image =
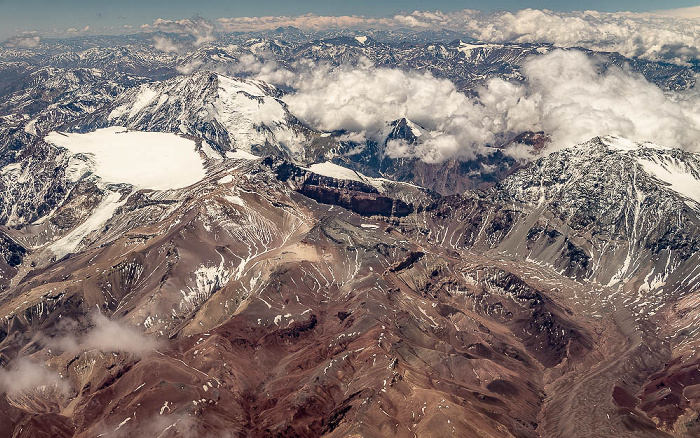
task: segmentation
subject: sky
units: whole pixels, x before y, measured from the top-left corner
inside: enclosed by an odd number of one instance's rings
[[[135,29],[158,18],[175,20],[196,16],[200,16],[213,20],[223,17],[248,17],[313,14],[320,15],[362,15],[378,17],[386,17],[401,12],[440,10],[444,12],[466,9],[515,11],[523,8],[548,9],[561,11],[582,10],[595,10],[603,12],[626,11],[640,12],[698,6],[698,1],[676,0],[663,2],[648,0],[621,0],[617,1],[589,0],[584,2],[567,0],[474,0],[470,1],[458,0],[357,0],[349,1],[303,0],[292,1],[280,0],[244,0],[212,0],[202,1],[179,0],[0,0],[0,40],[22,32],[36,31],[43,35],[59,34],[69,28],[82,30],[89,26],[88,33],[117,33]]]

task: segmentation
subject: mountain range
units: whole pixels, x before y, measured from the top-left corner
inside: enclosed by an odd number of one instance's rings
[[[415,145],[427,130],[406,116],[384,124],[377,134],[358,140],[345,131],[316,128],[291,110],[288,87],[229,69],[244,57],[264,55],[290,70],[303,59],[343,66],[368,59],[377,66],[429,71],[469,95],[491,77],[520,82],[523,61],[554,49],[547,44],[488,44],[450,33],[302,35],[290,28],[274,33],[235,36],[182,53],[165,53],[148,46],[146,37],[128,37],[130,45],[53,41],[32,49],[0,48],[0,339],[1,437],[181,436],[328,437],[362,436],[569,437],[690,437],[700,435],[700,310],[700,156],[693,152],[603,133],[563,149],[548,150],[550,132],[510,132],[478,156],[433,163],[386,154],[392,140]],[[667,91],[691,89],[698,68],[622,58],[619,54],[586,52],[611,66],[624,65]],[[512,152],[517,146],[528,151],[525,161]]]

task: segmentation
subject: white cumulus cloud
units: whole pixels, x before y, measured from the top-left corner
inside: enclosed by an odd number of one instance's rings
[[[206,43],[214,41],[216,38],[214,34],[215,27],[213,23],[201,17],[196,17],[191,19],[173,20],[158,18],[147,28],[151,28],[166,32],[170,32],[188,35],[194,39],[194,46],[200,46]]]
[[[605,13],[594,11],[566,12],[532,9],[525,9],[515,12],[483,12],[469,9],[448,13],[437,11],[418,11],[396,15],[389,18],[378,18],[363,16],[323,16],[315,15],[221,18],[217,20],[218,27],[224,32],[266,30],[284,26],[292,26],[307,30],[315,30],[339,28],[383,28],[448,29],[461,32],[485,42],[549,43],[562,47],[579,47],[602,51],[616,51],[626,56],[684,64],[700,54],[700,22],[697,7],[654,13],[637,13],[625,12]]]
[[[649,141],[668,146],[697,151],[700,145],[700,114],[697,110],[699,101],[696,90],[680,93],[666,93],[639,74],[613,67],[601,72],[595,61],[578,51],[565,51],[559,50],[541,57],[534,58],[525,63],[523,70],[526,80],[525,84],[512,85],[500,79],[490,80],[479,93],[480,99],[487,109],[494,114],[502,113],[504,129],[509,132],[532,131],[544,131],[552,136],[553,143],[551,148],[562,148],[587,140],[596,135],[618,135],[637,141]]]
[[[253,76],[257,79],[278,85],[291,85],[296,81],[297,75],[293,72],[280,65],[275,60],[262,57],[257,57],[251,54],[245,54],[239,57],[238,63],[234,64],[224,71],[225,74]]]
[[[41,42],[41,37],[37,35],[33,35],[18,35],[10,38],[2,44],[8,47],[31,48],[38,47]]]
[[[168,53],[175,53],[180,51],[181,47],[176,43],[169,38],[159,35],[153,36],[154,45],[154,49]]]
[[[56,389],[61,393],[66,393],[69,387],[66,381],[55,371],[27,358],[21,358],[12,362],[9,368],[0,369],[0,390],[12,396],[44,387],[51,387]]]
[[[550,43],[563,47],[581,47],[599,51],[614,51],[629,57],[634,56],[652,60],[662,60],[684,63],[698,54],[700,47],[700,21],[653,14],[621,12],[613,13],[603,13],[595,11],[573,12],[556,12],[547,10],[525,9],[514,13],[508,12],[487,13],[471,10],[450,13],[432,12],[416,12],[406,15],[399,15],[394,18],[408,27],[441,27],[462,31],[480,40],[492,42]]]
[[[493,132],[498,128],[493,125],[494,119],[472,116],[483,111],[479,105],[458,90],[450,80],[434,78],[430,73],[408,72],[396,69],[380,68],[365,63],[358,66],[342,66],[338,68],[319,66],[309,70],[298,79],[295,85],[299,91],[284,98],[292,113],[300,117],[313,126],[326,130],[346,130],[352,132],[367,132],[369,136],[379,140],[387,133],[387,123],[402,118],[406,118],[424,128],[426,132],[418,146],[410,148],[396,145],[388,152],[397,156],[415,155],[426,161],[433,162],[455,157],[472,158],[482,146],[494,140]]]
[[[316,128],[326,130],[345,130],[356,135],[362,134],[379,141],[386,138],[390,121],[405,118],[422,127],[418,143],[413,145],[395,141],[387,145],[386,154],[396,157],[416,157],[427,162],[439,162],[449,158],[467,159],[486,152],[486,148],[523,131],[543,131],[551,137],[550,150],[571,146],[599,135],[619,135],[637,141],[649,141],[668,146],[700,151],[700,90],[694,89],[675,93],[665,92],[639,74],[616,67],[604,67],[594,59],[577,50],[556,50],[546,55],[530,58],[523,65],[524,82],[510,82],[495,77],[478,89],[475,98],[467,97],[449,80],[436,78],[428,73],[376,67],[367,62],[354,66],[332,67],[325,64],[301,71],[293,85],[297,91],[284,98],[292,112]]]
[[[142,356],[156,349],[159,345],[158,341],[145,335],[138,330],[124,323],[112,320],[98,312],[90,317],[94,326],[81,335],[70,335],[59,339],[56,343],[60,349],[70,351],[79,351],[95,349],[107,352],[114,352],[119,351],[133,354],[137,356]]]

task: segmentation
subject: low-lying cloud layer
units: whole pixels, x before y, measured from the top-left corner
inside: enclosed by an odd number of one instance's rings
[[[95,313],[90,317],[94,326],[81,335],[67,335],[58,339],[46,340],[47,346],[74,353],[95,349],[107,352],[123,352],[132,354],[136,356],[143,356],[155,350],[159,345],[158,341],[123,323],[114,321],[99,313]],[[26,357],[15,360],[6,368],[0,368],[0,390],[10,395],[15,395],[45,387],[52,388],[65,395],[69,389],[68,382],[56,371]],[[75,329],[76,322],[66,322],[64,328],[67,332]]]
[[[292,26],[309,30],[316,30],[332,28],[387,28],[448,29],[464,33],[476,39],[488,42],[530,42],[549,43],[562,47],[581,47],[601,51],[615,51],[629,57],[633,56],[651,60],[660,60],[683,64],[694,58],[700,53],[700,21],[688,17],[688,12],[667,11],[662,14],[620,12],[616,13],[603,13],[594,11],[574,12],[558,12],[546,10],[526,9],[516,12],[498,12],[488,13],[472,10],[466,10],[447,13],[418,11],[408,14],[400,14],[390,18],[376,18],[361,16],[346,16],[334,17],[311,15],[297,16],[220,18],[217,22],[221,31],[236,31],[273,29],[282,26]]]
[[[33,48],[38,47],[41,42],[41,37],[37,35],[19,35],[12,37],[1,44],[7,47],[20,48]]]
[[[66,381],[62,379],[57,372],[38,363],[34,362],[27,358],[22,358],[13,362],[9,369],[0,369],[0,391],[4,392],[12,396],[28,391],[43,387],[52,387],[65,394],[68,390],[68,385]]]
[[[196,17],[191,19],[173,20],[168,20],[160,18],[156,19],[152,24],[141,25],[141,29],[146,31],[151,30],[174,33],[188,36],[192,38],[192,44],[197,47],[216,40],[214,32],[215,28],[214,24],[208,20],[200,17]],[[168,38],[164,36],[156,36],[154,39],[156,49],[168,52],[176,52],[180,50],[179,46]]]
[[[159,346],[156,340],[146,336],[138,330],[123,323],[114,321],[99,313],[95,313],[91,317],[94,327],[81,336],[74,336],[72,335],[61,338],[58,342],[58,347],[64,350],[73,351],[96,349],[107,352],[124,352],[133,354],[137,356],[142,356],[156,349]]]
[[[442,27],[461,31],[483,41],[496,42],[545,42],[564,47],[582,47],[598,51],[615,51],[625,56],[682,63],[697,57],[700,49],[700,23],[696,21],[658,15],[622,12],[614,13],[604,13],[592,11],[564,13],[545,10],[524,9],[515,13],[507,12],[487,13],[469,10],[452,13],[415,12],[408,15],[395,16],[396,20],[407,26],[416,27]]]
[[[181,51],[182,47],[178,44],[171,40],[171,39],[161,35],[157,35],[153,37],[154,47],[157,50],[162,51],[168,53],[176,53]]]
[[[502,111],[503,123],[506,131],[516,132],[528,130],[543,131],[552,135],[553,148],[557,149],[585,141],[596,135],[618,135],[637,141],[650,141],[663,145],[697,151],[700,143],[700,119],[698,94],[694,89],[684,93],[666,93],[640,75],[616,67],[600,72],[599,66],[590,58],[578,51],[555,51],[550,54],[530,60],[523,66],[526,82],[515,86],[499,79],[490,80],[484,89],[480,91],[480,99],[486,108]]]
[[[368,64],[357,66],[346,66],[335,69],[326,66],[310,70],[297,81],[298,92],[285,98],[292,113],[302,118],[311,125],[326,130],[345,130],[356,133],[362,133],[377,140],[387,135],[387,123],[405,117],[428,131],[421,137],[421,143],[413,148],[395,148],[389,153],[398,156],[416,156],[428,162],[438,162],[452,157],[473,158],[479,151],[480,147],[494,140],[493,132],[498,131],[494,118],[473,117],[484,110],[458,90],[451,81],[434,77],[428,73],[408,72],[396,69],[376,68]]]
[[[325,130],[344,130],[380,141],[386,137],[388,122],[405,117],[423,128],[418,144],[414,145],[394,141],[389,144],[386,152],[393,157],[416,157],[427,162],[438,162],[452,158],[467,159],[483,153],[486,145],[496,145],[505,138],[524,131],[544,131],[552,137],[549,151],[571,146],[599,135],[618,135],[637,141],[649,141],[668,146],[697,151],[700,144],[700,94],[694,89],[681,93],[666,93],[639,74],[614,67],[603,68],[596,60],[577,50],[556,50],[548,54],[529,59],[523,66],[524,82],[509,82],[495,77],[477,91],[477,98],[473,99],[458,91],[452,82],[434,77],[430,74],[375,67],[368,63],[350,67],[316,66],[301,72],[293,85],[298,91],[284,98],[292,112],[314,127]]]
[[[195,47],[214,41],[216,32],[264,31],[290,26],[309,31],[332,29],[391,29],[406,28],[418,30],[437,29],[449,29],[486,42],[550,43],[560,47],[579,47],[600,51],[615,51],[625,56],[683,64],[700,57],[700,6],[651,13],[614,12],[608,13],[594,11],[562,12],[548,10],[526,9],[515,12],[485,12],[467,9],[453,12],[425,11],[398,14],[387,19],[361,15],[327,16],[310,14],[298,16],[226,17],[210,21],[200,17],[178,20],[158,18],[154,22],[142,25],[140,30],[170,32],[191,36]],[[39,44],[35,37],[15,37],[4,44]],[[108,33],[132,33],[132,25],[125,25],[117,30],[113,28],[93,29],[92,33],[104,31]],[[54,30],[54,34],[85,34],[91,27],[60,32]],[[162,41],[157,46],[169,51],[173,48]]]
[[[313,14],[308,14],[300,16],[274,16],[219,18],[217,21],[221,29],[228,32],[249,31],[259,31],[273,29],[290,26],[306,30],[321,30],[333,28],[357,28],[380,27],[391,27],[396,25],[395,19],[389,18],[374,18],[360,15],[344,16],[321,16]]]

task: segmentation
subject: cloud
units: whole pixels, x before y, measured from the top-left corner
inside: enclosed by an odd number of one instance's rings
[[[65,32],[57,32],[60,33],[66,33],[70,35],[83,34],[89,32],[91,28],[90,27],[89,25],[88,25],[81,29],[80,29],[73,27],[66,29]]]
[[[60,349],[74,352],[93,349],[109,352],[119,351],[133,354],[137,356],[143,356],[152,351],[156,350],[159,344],[157,340],[146,336],[138,330],[120,322],[114,321],[99,313],[94,313],[91,317],[94,327],[82,335],[69,335],[59,339],[55,343]]]
[[[503,118],[501,126],[505,132],[544,131],[552,136],[551,150],[570,146],[587,140],[596,135],[616,134],[637,141],[648,141],[667,146],[697,151],[700,144],[700,118],[698,93],[696,89],[678,93],[666,93],[639,74],[614,67],[603,69],[602,65],[579,51],[556,50],[547,55],[530,59],[522,66],[526,81],[522,84],[513,84],[500,79],[491,79],[479,93],[479,98],[488,115],[495,116],[500,113]]]
[[[366,62],[356,66],[342,66],[336,69],[326,65],[309,69],[298,78],[295,85],[297,92],[284,98],[293,114],[299,116],[311,125],[324,130],[344,130],[352,132],[367,132],[369,137],[380,140],[388,134],[388,122],[405,117],[425,129],[419,144],[414,146],[391,144],[388,153],[394,156],[416,156],[427,162],[438,162],[450,158],[473,158],[485,144],[494,141],[492,120],[472,115],[482,111],[478,105],[458,90],[450,80],[434,78],[431,74],[375,67]]]
[[[8,394],[12,396],[25,392],[39,389],[43,387],[53,387],[63,394],[67,393],[69,389],[68,383],[56,372],[38,363],[34,362],[27,358],[21,358],[12,362],[11,368],[5,369],[0,369],[0,389]]]
[[[451,13],[414,12],[407,15],[399,15],[393,18],[407,26],[422,27],[442,27],[461,31],[481,40],[490,42],[549,43],[563,47],[581,47],[599,51],[614,51],[628,57],[639,57],[652,60],[664,59],[669,60],[669,48],[678,47],[690,48],[697,52],[700,47],[700,23],[695,20],[687,20],[658,15],[623,12],[613,13],[605,13],[590,11],[565,13],[545,10],[525,9],[515,13],[507,12],[486,13],[472,10],[467,10]],[[689,61],[688,57],[680,55],[676,58],[670,57],[675,63],[684,63]]]
[[[179,52],[182,48],[168,37],[157,35],[153,37],[154,45],[154,49],[168,53],[175,52]]]
[[[694,6],[692,7],[680,8],[674,9],[657,11],[654,13],[655,15],[693,19],[700,18],[700,6]]]
[[[191,19],[176,20],[176,21],[159,18],[154,21],[152,25],[147,27],[166,32],[170,32],[188,35],[195,39],[193,45],[199,46],[215,40],[214,31],[214,24],[206,19],[200,17],[196,17]]]
[[[661,12],[656,14],[623,12],[603,13],[594,11],[572,12],[558,12],[546,10],[524,9],[517,12],[483,12],[469,9],[446,13],[438,11],[417,11],[388,18],[377,18],[362,16],[322,16],[318,15],[220,18],[217,23],[221,31],[256,31],[274,29],[281,26],[292,26],[302,29],[316,30],[338,28],[383,28],[448,29],[467,34],[479,40],[488,42],[549,43],[562,47],[580,47],[600,51],[615,51],[629,57],[639,57],[651,60],[662,60],[683,64],[692,59],[686,52],[693,54],[700,52],[700,22],[688,18],[696,18],[700,7]],[[676,49],[684,49],[675,55]]]
[[[227,74],[251,76],[264,81],[277,85],[291,85],[297,80],[297,74],[281,66],[274,60],[266,58],[259,58],[251,54],[245,54],[239,57],[239,62],[229,67],[224,73]]]
[[[257,31],[273,29],[280,27],[290,26],[302,29],[313,30],[319,30],[335,28],[365,28],[375,26],[381,26],[386,27],[394,25],[392,19],[385,19],[368,17],[359,15],[347,16],[323,16],[311,14],[299,16],[282,16],[248,17],[219,18],[217,21],[220,28],[224,31],[230,32],[245,31]]]
[[[380,142],[387,136],[390,121],[405,118],[420,126],[421,134],[416,144],[390,140],[385,151],[391,157],[415,157],[427,162],[440,162],[449,158],[468,159],[490,151],[487,147],[525,131],[543,131],[551,137],[550,150],[571,146],[599,135],[618,135],[637,141],[649,141],[671,147],[700,151],[700,90],[696,89],[675,93],[665,92],[639,74],[616,67],[610,67],[578,50],[554,50],[548,54],[531,58],[523,63],[524,82],[511,82],[495,77],[478,89],[475,98],[466,97],[450,80],[436,78],[427,73],[375,67],[366,61],[356,66],[340,66],[316,65],[300,72],[293,85],[297,92],[284,97],[291,112],[316,128],[326,130],[345,130],[357,136],[360,132]]]
[[[204,63],[200,60],[194,60],[187,63],[176,67],[176,71],[181,74],[186,75],[190,74],[200,69]]]
[[[41,37],[36,35],[17,35],[6,40],[3,45],[7,47],[26,48],[33,48],[38,47],[41,41]]]
[[[94,327],[79,335],[71,334],[58,339],[47,340],[45,345],[67,351],[75,352],[96,349],[107,352],[126,352],[139,356],[143,356],[159,347],[158,341],[125,324],[114,321],[96,312],[91,318]],[[61,377],[59,373],[26,357],[13,360],[8,368],[0,368],[0,390],[11,396],[20,395],[27,392],[47,388],[52,389],[63,395],[67,395],[71,389],[67,380]],[[73,332],[77,329],[77,323],[73,321],[65,321],[62,326],[62,331]]]
[[[297,78],[297,74],[279,64],[277,61],[266,56],[268,54],[259,52],[257,56],[249,53],[245,53],[236,57],[232,54],[231,61],[223,61],[220,59],[206,61],[201,58],[196,58],[177,66],[176,69],[180,74],[189,74],[199,70],[206,70],[229,76],[246,77],[258,79],[278,86],[280,85],[289,86],[295,82]],[[304,61],[297,63],[303,65]],[[223,51],[228,48],[222,48]]]

